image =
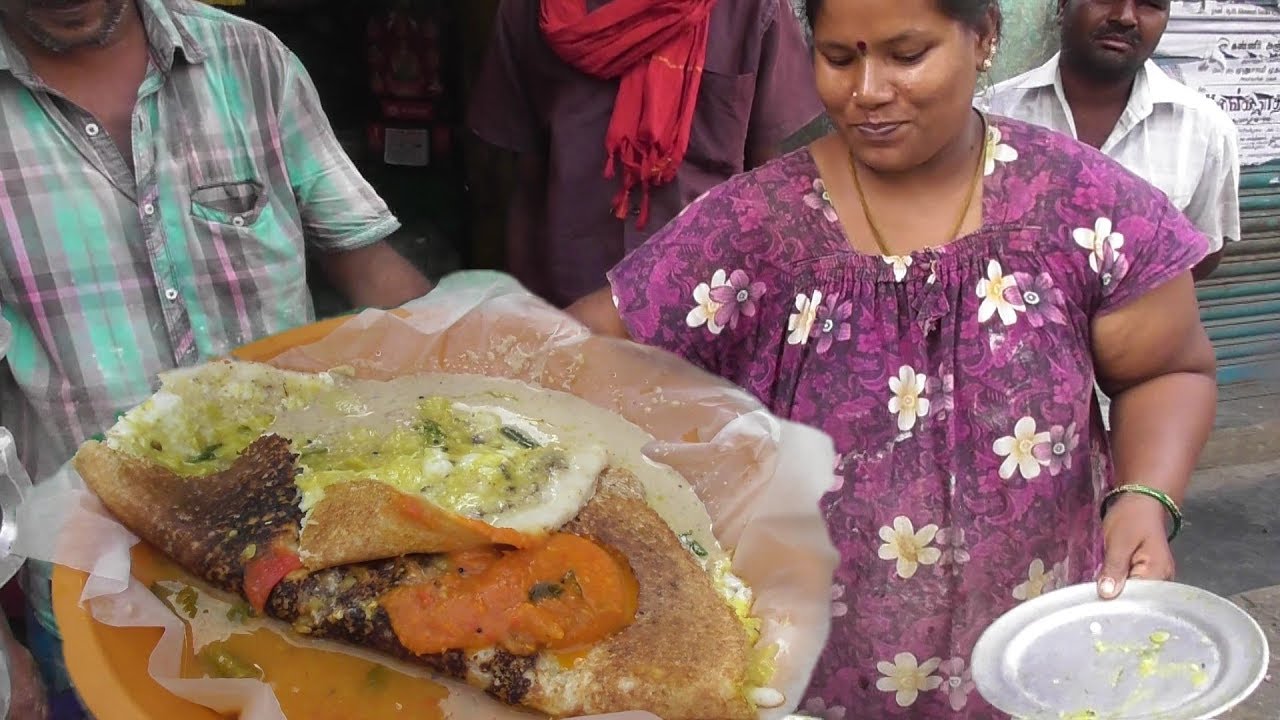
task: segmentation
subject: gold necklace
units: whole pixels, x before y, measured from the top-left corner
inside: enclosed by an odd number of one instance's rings
[[[983,174],[986,156],[987,121],[982,115],[983,124],[980,145],[980,151],[977,166],[958,217],[946,241],[953,241],[958,235],[967,216]],[[856,162],[851,152],[849,158],[854,184],[865,218],[874,240],[880,251],[885,257],[893,257],[879,229],[872,216],[869,204],[861,184]]]

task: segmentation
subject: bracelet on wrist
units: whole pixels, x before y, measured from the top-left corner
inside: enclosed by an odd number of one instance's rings
[[[1160,490],[1141,484],[1131,483],[1118,486],[1105,495],[1101,505],[1101,515],[1104,519],[1111,504],[1119,497],[1126,494],[1133,494],[1145,496],[1154,499],[1162,505],[1169,515],[1172,521],[1172,528],[1168,536],[1168,540],[1172,541],[1180,532],[1183,522],[1183,516],[1181,511],[1170,495]]]

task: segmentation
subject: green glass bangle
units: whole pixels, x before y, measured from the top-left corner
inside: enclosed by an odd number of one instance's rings
[[[1179,508],[1170,495],[1157,489],[1141,484],[1126,484],[1117,487],[1109,492],[1103,499],[1101,509],[1101,516],[1105,518],[1107,511],[1114,500],[1121,495],[1131,493],[1149,497],[1157,501],[1166,509],[1172,520],[1172,529],[1168,536],[1168,540],[1172,541],[1180,532],[1183,522],[1183,516]]]

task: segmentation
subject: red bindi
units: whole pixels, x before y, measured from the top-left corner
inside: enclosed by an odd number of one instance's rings
[[[856,44],[856,48],[860,54],[866,55],[868,48],[867,43],[863,41],[858,41]]]

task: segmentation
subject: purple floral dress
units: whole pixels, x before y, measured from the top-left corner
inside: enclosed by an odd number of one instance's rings
[[[1208,242],[1158,191],[1095,151],[1064,136],[1008,119],[991,117],[986,150],[982,229],[947,246],[902,257],[863,256],[849,247],[808,150],[798,151],[712,190],[609,274],[619,311],[635,340],[665,348],[748,389],[781,416],[821,428],[833,437],[839,454],[834,485],[823,503],[831,534],[843,558],[832,589],[833,634],[799,710],[824,718],[991,718],[999,715],[975,693],[968,666],[972,648],[983,630],[1004,611],[1060,586],[1093,579],[1101,563],[1100,501],[1111,479],[1108,450],[1095,403],[1090,322],[1191,269],[1208,251]]]

